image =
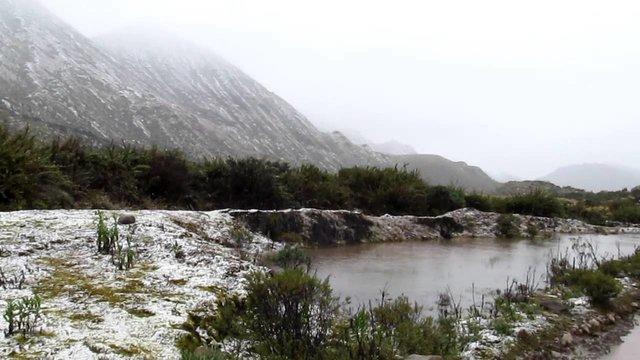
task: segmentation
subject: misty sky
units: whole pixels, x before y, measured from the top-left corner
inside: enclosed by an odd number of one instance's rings
[[[375,142],[393,139],[410,144],[421,153],[434,153],[480,166],[492,173],[507,173],[526,178],[540,177],[562,165],[587,162],[604,162],[640,168],[640,3],[633,1],[569,1],[465,0],[420,1],[330,0],[317,1],[279,0],[42,0],[50,9],[86,35],[94,36],[137,25],[161,26],[216,51],[302,111],[323,130],[352,129]]]

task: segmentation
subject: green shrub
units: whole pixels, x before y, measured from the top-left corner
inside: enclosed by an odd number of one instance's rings
[[[327,280],[321,281],[301,270],[295,269],[286,269],[281,272],[272,274],[254,273],[247,278],[247,294],[245,298],[222,298],[218,300],[216,313],[211,317],[200,318],[193,315],[186,329],[191,333],[179,341],[178,345],[182,350],[193,351],[198,346],[207,345],[200,337],[201,330],[205,330],[209,337],[219,342],[236,340],[246,345],[242,350],[245,354],[266,359],[320,359],[325,357],[335,319],[339,308],[338,300],[333,295]]]
[[[640,205],[634,204],[625,204],[620,206],[615,207],[612,211],[612,220],[621,222],[628,223],[640,224]]]
[[[422,307],[411,303],[407,297],[403,296],[389,302],[384,297],[374,306],[362,307],[345,322],[338,325],[337,332],[340,337],[338,342],[344,345],[335,349],[342,355],[337,358],[366,359],[385,359],[392,360],[412,354],[432,355],[436,354],[446,356],[458,354],[459,348],[459,339],[456,331],[454,318],[442,317],[436,320],[422,315]]]
[[[503,214],[498,217],[497,221],[496,230],[498,236],[501,237],[510,239],[512,238],[516,238],[521,236],[519,225],[519,220],[516,216],[508,214]]]
[[[46,147],[40,145],[30,133],[28,129],[12,135],[0,125],[0,210],[16,210],[38,208],[54,208],[67,207],[73,203],[73,198],[69,193],[72,187],[69,179],[60,172],[59,168],[50,162]]]
[[[599,269],[606,274],[610,276],[617,277],[621,276],[640,277],[640,250],[636,250],[635,254],[616,260],[612,260],[601,263]]]
[[[138,186],[142,195],[154,199],[160,199],[172,204],[190,201],[189,196],[191,192],[191,181],[193,178],[188,162],[182,153],[176,150],[166,151],[161,151],[156,148],[144,152],[143,157],[143,161],[144,167],[141,167],[137,177]]]
[[[500,335],[509,336],[513,334],[513,329],[512,324],[505,320],[505,319],[500,318],[493,320],[492,326],[496,332]]]
[[[323,281],[299,269],[288,268],[281,272],[269,274],[255,273],[247,278],[247,297],[223,297],[218,299],[215,314],[203,316],[191,315],[182,328],[189,333],[178,340],[177,345],[184,353],[192,353],[198,348],[209,346],[211,340],[222,344],[235,356],[248,356],[264,359],[368,359],[392,360],[412,354],[439,355],[456,358],[462,346],[462,340],[458,335],[456,318],[444,316],[436,319],[422,315],[422,307],[412,303],[404,296],[389,302],[385,297],[374,305],[364,306],[354,313],[342,308],[338,298],[334,297],[327,280]]]
[[[326,350],[338,305],[337,299],[333,295],[328,280],[321,281],[299,270],[293,269],[287,269],[280,273],[269,275],[255,273],[250,277],[247,288],[246,311],[244,322],[250,337],[256,344],[253,350],[258,355],[268,357],[278,357],[292,359],[305,359],[318,357]]]
[[[460,189],[443,186],[435,186],[428,189],[426,197],[428,212],[431,215],[439,215],[465,207],[465,197],[464,192]]]
[[[289,195],[286,191],[281,179],[289,169],[288,165],[283,163],[260,160],[254,158],[240,159],[228,159],[224,160],[218,159],[205,161],[199,169],[199,179],[195,182],[203,193],[217,207],[231,207],[243,209],[257,208],[262,209],[277,209],[285,207],[289,202]]]
[[[465,195],[465,199],[466,207],[473,208],[480,211],[489,212],[494,211],[494,207],[490,197],[481,194],[474,193]]]
[[[427,187],[416,171],[409,171],[397,167],[380,169],[371,167],[355,167],[342,169],[338,173],[338,182],[349,190],[349,203],[350,207],[359,209],[375,215],[388,214],[424,214],[426,210],[426,204],[425,199]]]
[[[576,269],[574,270],[569,270],[558,280],[568,286],[575,286],[584,292],[591,300],[595,305],[606,305],[610,299],[616,296],[621,290],[620,286],[616,280],[611,276],[604,273],[603,271],[597,270]]]
[[[299,207],[325,209],[347,208],[349,205],[349,198],[350,192],[347,186],[341,183],[335,175],[330,173],[315,166],[306,164],[288,171],[283,178],[284,185],[291,196],[294,206]]]
[[[285,248],[279,251],[269,259],[275,264],[284,269],[309,269],[311,265],[311,258],[300,247],[294,246],[286,246]]]
[[[537,189],[525,194],[514,195],[508,198],[504,199],[504,212],[511,213],[547,217],[564,217],[565,211],[563,204],[558,198],[542,190]]]

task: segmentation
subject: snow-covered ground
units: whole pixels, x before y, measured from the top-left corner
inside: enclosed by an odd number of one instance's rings
[[[97,254],[96,212],[87,211],[33,211],[0,213],[0,268],[9,282],[3,290],[0,286],[0,313],[4,313],[7,299],[19,299],[37,294],[42,298],[42,320],[37,334],[24,339],[19,336],[2,338],[0,342],[0,357],[4,358],[13,353],[27,357],[61,359],[115,359],[128,357],[170,359],[180,357],[173,343],[182,332],[178,328],[186,319],[188,312],[212,307],[220,290],[227,293],[242,292],[245,273],[262,269],[251,261],[259,253],[277,246],[264,237],[241,231],[247,238],[241,252],[235,245],[237,227],[229,215],[221,212],[190,212],[156,211],[126,212],[135,216],[136,224],[119,226],[121,240],[130,233],[137,260],[131,270],[119,270],[112,264],[110,255]],[[24,271],[25,283],[19,288],[11,279],[19,279]],[[114,222],[111,216],[124,212],[105,212],[110,227]],[[0,329],[7,329],[7,322],[0,318]]]

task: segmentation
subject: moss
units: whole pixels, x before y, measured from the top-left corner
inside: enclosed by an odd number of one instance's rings
[[[205,292],[216,293],[223,291],[224,290],[220,287],[215,285],[210,285],[206,286],[196,286],[196,288],[200,290]]]
[[[140,318],[145,318],[155,316],[155,313],[151,311],[145,309],[139,308],[133,308],[125,310],[130,314]]]
[[[183,286],[187,284],[188,282],[188,280],[186,279],[171,279],[173,280],[169,280],[169,283],[173,285],[179,286]]]
[[[101,323],[105,320],[102,317],[102,316],[94,314],[90,312],[87,312],[83,313],[73,314],[69,316],[69,319],[74,322],[86,322],[97,323]]]
[[[126,280],[124,286],[120,287],[101,285],[81,272],[71,262],[60,259],[50,258],[45,258],[40,261],[46,265],[52,268],[51,275],[39,281],[37,285],[34,287],[34,291],[44,298],[55,298],[65,295],[72,295],[78,292],[84,293],[100,302],[107,302],[112,305],[123,303],[127,300],[127,295],[142,293],[153,293],[142,281],[135,279]],[[156,293],[163,296],[168,295],[164,293]]]
[[[110,344],[108,345],[116,354],[121,355],[127,357],[132,357],[137,355],[141,355],[147,352],[147,350],[141,347],[134,345],[128,345],[125,347],[119,346],[114,344]]]
[[[171,221],[175,224],[186,230],[188,232],[187,237],[190,237],[190,234],[194,234],[205,240],[211,240],[207,233],[203,230],[203,225],[199,223],[188,221],[179,218],[171,218]]]

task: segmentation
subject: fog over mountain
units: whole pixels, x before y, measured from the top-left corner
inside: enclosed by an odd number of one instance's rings
[[[640,135],[640,110],[635,104],[640,94],[640,46],[636,40],[640,35],[640,3],[626,0],[607,3],[596,1],[539,1],[533,4],[499,0],[478,1],[462,0],[429,2],[419,1],[342,1],[304,2],[296,1],[160,0],[46,0],[44,4],[84,34],[92,37],[143,22],[159,25],[217,53],[294,106],[313,123],[327,129],[355,128],[375,144],[393,140],[413,146],[419,153],[437,154],[475,164],[493,173],[506,172],[523,179],[536,179],[564,165],[595,162],[605,163],[613,159],[628,167],[640,167],[640,156],[636,143]]]
[[[569,186],[591,191],[609,191],[620,190],[624,188],[631,189],[640,185],[640,170],[615,165],[590,163],[592,164],[580,164],[563,167],[558,169],[544,177],[542,179],[553,183],[560,186]]]
[[[150,33],[145,29],[110,34],[92,42],[32,0],[0,0],[0,94],[1,106],[14,114],[30,118],[33,125],[54,133],[78,135],[97,142],[124,141],[137,144],[181,149],[193,157],[212,156],[254,156],[286,161],[293,164],[312,163],[328,169],[360,164],[377,165],[386,161],[381,155],[351,143],[339,134],[321,133],[301,114],[285,101],[214,53],[183,40],[157,31]]]

